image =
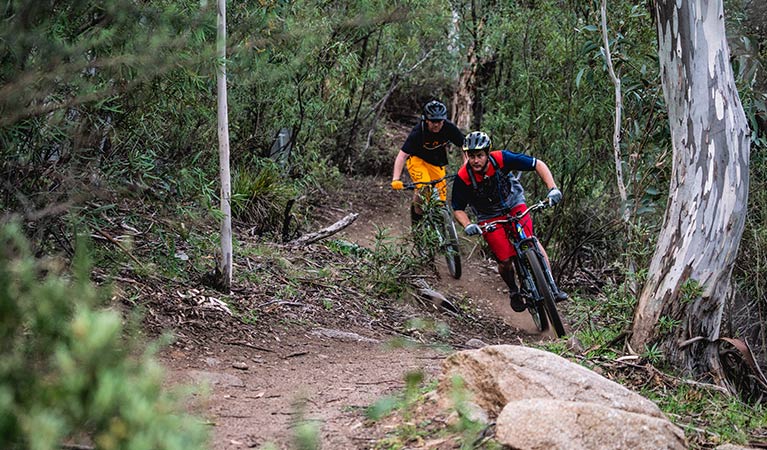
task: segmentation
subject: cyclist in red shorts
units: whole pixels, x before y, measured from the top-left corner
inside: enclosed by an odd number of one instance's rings
[[[480,227],[471,221],[465,210],[468,205],[473,205],[479,224],[501,218],[509,213],[514,214],[526,208],[523,187],[515,177],[508,175],[512,171],[535,171],[550,190],[547,196],[554,205],[562,200],[562,193],[556,186],[552,173],[546,164],[542,161],[530,156],[505,150],[491,151],[491,140],[485,132],[475,131],[465,137],[463,148],[468,161],[459,171],[453,182],[451,203],[456,221],[462,225],[467,235],[480,234]],[[498,262],[499,273],[509,289],[511,307],[516,312],[525,311],[525,305],[515,281],[513,260],[516,251],[509,241],[506,234],[513,231],[505,224],[489,232],[485,232],[483,236]],[[521,221],[527,235],[533,235],[532,217],[528,215]],[[567,294],[556,288],[555,296],[557,301],[562,301],[568,298]],[[547,259],[546,253],[541,245],[541,250]]]

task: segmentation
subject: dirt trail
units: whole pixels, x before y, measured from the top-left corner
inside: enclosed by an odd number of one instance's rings
[[[434,284],[435,289],[461,297],[471,297],[482,308],[486,309],[491,315],[502,318],[509,325],[531,335],[538,333],[529,313],[514,313],[510,308],[508,302],[508,290],[495,270],[495,264],[480,257],[479,245],[481,238],[468,238],[459,231],[462,250],[463,275],[457,281],[449,275],[443,260],[438,260],[439,278]],[[339,233],[340,238],[371,248],[374,243],[377,229],[387,229],[391,237],[400,238],[408,235],[410,226],[409,205],[411,193],[395,192],[390,189],[388,179],[367,179],[357,182],[357,195],[350,196],[346,201],[344,210],[358,212],[359,216],[353,224]],[[337,211],[329,216],[340,219],[341,215]]]
[[[194,395],[193,410],[207,418],[212,426],[213,438],[210,449],[235,449],[258,448],[270,442],[280,449],[295,448],[296,425],[304,421],[317,428],[323,448],[340,449],[370,448],[373,436],[363,425],[364,409],[388,394],[402,390],[404,377],[408,372],[421,371],[429,379],[437,374],[440,361],[445,355],[426,349],[387,348],[383,341],[347,335],[339,337],[323,337],[314,335],[282,336],[280,340],[287,344],[283,351],[266,353],[244,348],[214,346],[204,349],[172,350],[163,357],[173,383],[195,384],[209,387],[208,393]]]
[[[196,394],[189,408],[211,421],[213,450],[258,448],[271,441],[279,449],[294,448],[295,426],[303,420],[316,426],[324,448],[343,449],[370,448],[375,431],[365,427],[363,409],[388,394],[402,391],[406,373],[420,370],[428,380],[438,375],[440,362],[447,355],[430,348],[390,348],[391,337],[369,329],[353,334],[338,330],[315,330],[288,331],[274,327],[256,349],[253,345],[227,345],[221,342],[210,342],[201,347],[194,344],[174,345],[161,356],[169,372],[169,384],[208,385],[208,394]],[[392,192],[384,179],[352,180],[342,199],[328,199],[331,206],[323,208],[321,226],[329,225],[352,211],[360,214],[356,222],[335,236],[364,246],[374,244],[377,228],[389,228],[391,236],[404,236],[409,230],[408,194]],[[429,281],[433,288],[458,299],[471,298],[472,305],[481,310],[481,317],[499,317],[529,339],[545,339],[551,336],[537,334],[528,313],[513,313],[508,305],[502,283],[491,263],[478,257],[479,250],[464,236],[463,277],[456,281],[448,275],[443,262],[437,278]]]

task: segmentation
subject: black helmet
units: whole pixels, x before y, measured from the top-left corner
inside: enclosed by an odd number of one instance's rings
[[[469,133],[465,138],[463,146],[463,152],[471,151],[482,150],[489,152],[491,147],[491,141],[489,137],[486,133],[479,131]]]
[[[447,120],[447,109],[445,105],[439,101],[435,100],[432,100],[425,105],[423,109],[423,114],[425,119],[433,121],[442,120]]]

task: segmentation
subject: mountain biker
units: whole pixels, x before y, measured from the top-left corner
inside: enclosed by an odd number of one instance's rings
[[[400,190],[404,188],[400,178],[405,165],[413,182],[427,182],[445,177],[445,167],[448,163],[447,154],[447,148],[450,142],[459,147],[463,145],[464,135],[451,121],[447,120],[447,108],[443,103],[437,100],[432,100],[423,106],[423,114],[418,124],[413,128],[403,144],[395,160],[391,185],[394,190]],[[411,221],[414,226],[421,220],[423,213],[420,196],[415,191],[411,207]],[[446,201],[447,184],[444,180],[436,186],[438,190],[441,200]]]
[[[552,173],[544,162],[533,157],[507,150],[491,151],[491,140],[485,132],[476,131],[467,135],[462,146],[467,162],[459,171],[453,182],[452,193],[452,206],[456,221],[462,225],[467,235],[475,235],[480,233],[480,225],[489,221],[501,219],[509,213],[514,214],[525,209],[524,189],[517,179],[509,174],[513,170],[536,172],[549,189],[547,196],[551,203],[555,204],[561,201],[562,193],[556,186]],[[515,281],[513,258],[517,254],[506,235],[512,232],[511,224],[505,223],[493,230],[484,232],[483,236],[498,262],[499,274],[508,287],[511,307],[516,312],[525,311],[525,305]],[[527,215],[520,221],[528,237],[533,235],[533,225],[531,216]],[[472,222],[465,210],[469,204],[474,207],[479,225]],[[556,302],[568,299],[568,295],[554,286]],[[541,251],[548,260],[545,250],[539,245]]]

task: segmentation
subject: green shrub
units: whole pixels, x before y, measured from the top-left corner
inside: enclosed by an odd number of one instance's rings
[[[102,306],[103,293],[88,281],[89,265],[79,250],[73,277],[63,275],[61,264],[36,261],[31,257],[25,240],[15,227],[7,226],[0,230],[0,449],[58,449],[65,445],[87,445],[102,449],[205,449],[205,433],[201,423],[178,411],[177,399],[162,389],[162,370],[153,357],[156,346],[141,350],[140,342],[124,337],[121,313]]]
[[[282,223],[287,203],[297,196],[297,192],[290,182],[282,177],[279,167],[270,160],[262,160],[255,170],[247,169],[242,169],[234,174],[232,182],[232,213],[235,218],[254,224],[258,233],[269,232],[278,232]]]

